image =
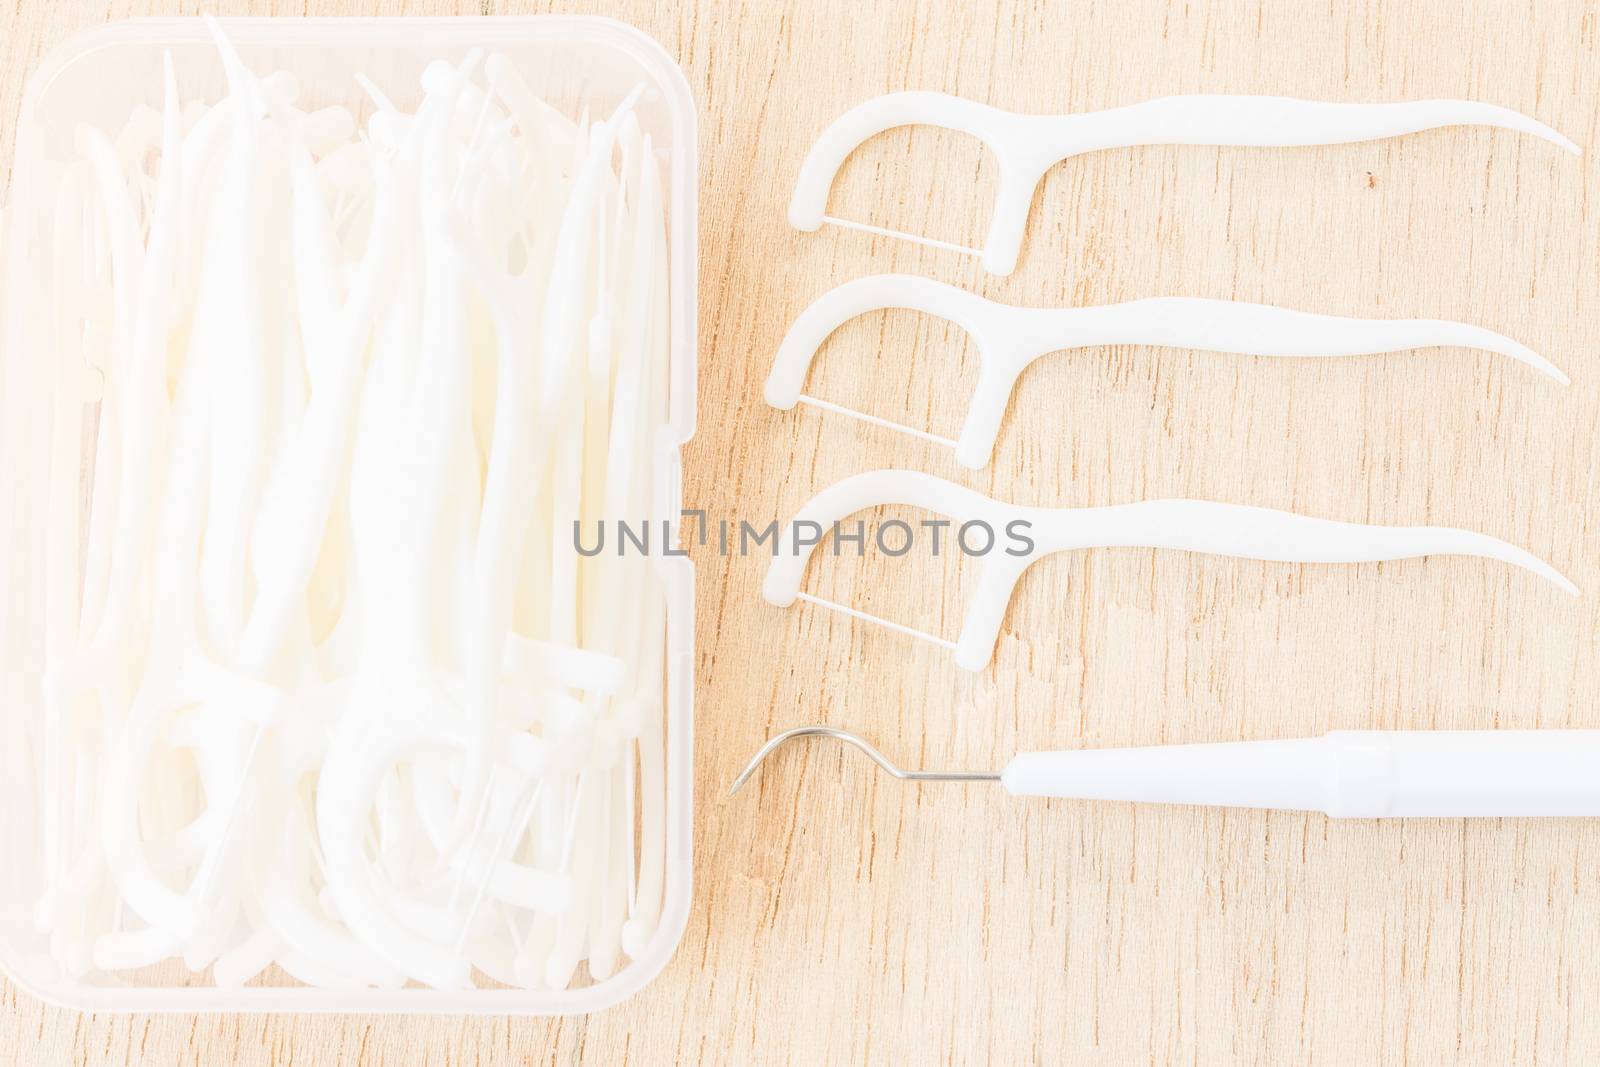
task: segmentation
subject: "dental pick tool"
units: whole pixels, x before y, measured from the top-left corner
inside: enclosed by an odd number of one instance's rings
[[[973,671],[983,669],[991,657],[1006,609],[1021,575],[1034,561],[1055,552],[1098,547],[1168,548],[1268,561],[1307,563],[1358,563],[1452,554],[1495,559],[1531,571],[1576,596],[1579,589],[1547,563],[1520,548],[1481,533],[1441,526],[1381,526],[1334,521],[1257,507],[1184,499],[1166,499],[1111,506],[1057,509],[1019,506],[996,501],[975,491],[926,474],[902,470],[875,470],[849,477],[814,495],[782,531],[763,584],[763,596],[772,604],[786,608],[799,599],[863,619],[953,650],[959,667]],[[824,534],[850,514],[885,505],[919,507],[954,521],[965,553],[979,557],[978,583],[956,643],[801,591],[799,587],[809,558]]]
[[[824,222],[982,257],[983,269],[1002,276],[1016,267],[1036,187],[1055,164],[1077,155],[1112,148],[1161,145],[1272,147],[1331,145],[1376,140],[1443,127],[1481,125],[1532,134],[1578,154],[1578,146],[1553,129],[1517,111],[1467,100],[1433,100],[1366,104],[1321,102],[1271,96],[1194,94],[1165,97],[1123,107],[1068,115],[1019,114],[938,92],[911,91],[882,95],[850,109],[825,129],[804,160],[789,208],[789,223],[801,231],[815,231]],[[999,164],[999,184],[985,246],[978,249],[825,215],[827,196],[845,159],[872,136],[908,124],[941,127],[976,137],[992,151]]]
[[[1097,307],[1035,309],[998,303],[946,284],[917,276],[887,274],[858,278],[826,292],[799,315],[783,339],[764,389],[768,404],[786,411],[800,402],[918,436],[954,449],[960,465],[976,469],[987,464],[1017,381],[1030,363],[1052,352],[1100,345],[1144,344],[1277,357],[1329,357],[1364,355],[1443,346],[1478,348],[1508,356],[1565,385],[1569,378],[1546,359],[1511,338],[1475,325],[1436,319],[1365,319],[1316,314],[1260,304],[1182,297],[1159,297]],[[836,330],[854,317],[890,308],[913,310],[950,320],[970,334],[977,346],[980,364],[978,381],[959,439],[951,440],[804,394],[801,390],[820,346]]]
[[[854,747],[895,778],[914,781],[997,781],[1010,795],[1077,799],[1321,812],[1332,818],[1600,817],[1600,730],[1483,730],[1437,731],[1338,730],[1313,738],[1017,753],[1001,771],[930,771],[901,769],[860,736],[828,726],[812,725],[787,730],[765,743],[735,780],[728,795],[737,793],[771,754],[791,740],[824,736]]]

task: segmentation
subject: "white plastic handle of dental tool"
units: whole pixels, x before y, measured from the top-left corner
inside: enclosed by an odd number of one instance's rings
[[[1506,730],[1406,731],[1335,731],[1315,738],[1020,753],[1002,770],[1001,783],[1013,795],[1324,812],[1334,818],[1436,817],[1600,817],[1600,730]]]
[[[1092,151],[1146,145],[1191,145],[1278,147],[1342,144],[1380,139],[1447,126],[1482,125],[1530,133],[1577,154],[1578,146],[1548,126],[1516,111],[1466,99],[1379,103],[1320,102],[1273,96],[1196,94],[1164,97],[1122,107],[1068,115],[1021,114],[937,92],[911,91],[883,95],[851,108],[825,129],[804,160],[789,208],[789,223],[801,231],[814,231],[823,223],[827,196],[845,159],[870,137],[906,125],[930,125],[969,134],[988,146],[999,163],[999,185],[982,259],[985,270],[1003,276],[1015,269],[1036,188],[1046,173],[1060,161]]]
[[[1480,533],[1451,527],[1366,525],[1309,517],[1279,510],[1187,499],[1169,499],[1108,506],[1056,509],[1011,505],[925,473],[902,470],[875,470],[849,477],[817,493],[784,528],[763,584],[763,597],[775,606],[788,607],[800,596],[800,582],[816,544],[796,547],[796,524],[813,522],[824,535],[850,514],[885,505],[912,506],[935,512],[958,523],[984,521],[995,535],[992,550],[978,558],[978,579],[955,649],[957,665],[971,671],[981,670],[990,659],[1009,601],[1022,574],[1035,560],[1060,551],[1108,547],[1167,548],[1267,561],[1303,563],[1359,563],[1448,554],[1494,559],[1531,571],[1577,596],[1577,587],[1543,560],[1511,544]],[[1011,522],[1026,521],[1033,548],[1020,555],[1008,555],[1007,536]]]
[[[801,400],[804,384],[819,347],[836,329],[857,316],[884,309],[910,309],[949,320],[970,334],[978,349],[980,365],[977,385],[955,450],[958,463],[973,470],[987,464],[1018,378],[1033,361],[1053,352],[1101,345],[1144,344],[1273,357],[1339,357],[1447,346],[1477,348],[1505,355],[1567,385],[1569,378],[1546,359],[1511,338],[1479,326],[1438,319],[1367,319],[1318,314],[1260,304],[1187,297],[1157,297],[1104,306],[1069,308],[1030,308],[998,303],[930,278],[887,273],[848,281],[822,295],[800,314],[784,337],[765,385],[765,399],[774,407],[787,411]]]

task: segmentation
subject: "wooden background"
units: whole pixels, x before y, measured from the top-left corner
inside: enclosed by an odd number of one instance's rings
[[[1592,1064],[1600,1060],[1600,822],[1331,823],[1320,816],[1010,801],[993,788],[903,785],[828,747],[790,752],[733,802],[722,795],[742,761],[774,730],[816,720],[859,729],[911,764],[996,767],[1016,748],[1288,737],[1339,727],[1600,727],[1600,530],[1595,523],[1600,411],[1600,174],[1594,153],[1575,159],[1538,140],[1485,130],[1444,130],[1376,144],[1284,151],[1157,148],[1101,153],[1056,168],[1040,193],[1022,268],[1008,280],[983,277],[973,260],[836,230],[797,235],[783,213],[800,157],[828,119],[868,96],[905,87],[947,90],[1023,111],[1100,108],[1179,91],[1274,93],[1338,101],[1466,96],[1517,108],[1599,148],[1600,7],[1592,3],[972,2],[587,2],[555,9],[614,14],[656,36],[683,64],[701,112],[701,431],[687,453],[689,505],[761,522],[790,513],[821,486],[870,466],[912,465],[1025,504],[1080,505],[1189,494],[1356,520],[1475,526],[1544,555],[1588,590],[1581,601],[1498,565],[1447,559],[1361,567],[1296,567],[1137,551],[1096,551],[1043,561],[1023,581],[989,671],[963,676],[944,652],[801,606],[783,612],[760,601],[761,560],[699,554],[696,898],[678,955],[646,993],[598,1017],[563,1020],[346,1017],[79,1017],[6,989],[0,1055],[7,1062],[371,1064],[893,1062]],[[884,269],[923,273],[1020,304],[1095,303],[1169,293],[1262,301],[1336,314],[1459,317],[1523,339],[1573,374],[1565,390],[1504,359],[1456,349],[1314,364],[1128,347],[1055,355],[1026,373],[989,469],[962,473],[947,451],[814,412],[769,410],[759,388],[785,324],[828,285]],[[976,366],[959,330],[907,312],[859,320],[828,344],[809,385],[819,396],[948,433],[959,425]],[[878,138],[846,167],[833,213],[981,244],[996,173],[976,143],[926,130]],[[970,574],[917,552],[898,562],[830,560],[812,570],[806,587],[953,637]],[[191,3],[18,0],[0,4],[0,165],[6,166],[24,76],[47,47],[106,17],[200,11]],[[457,13],[479,4],[266,0],[206,5],[223,13]],[[544,9],[484,0],[485,13]]]

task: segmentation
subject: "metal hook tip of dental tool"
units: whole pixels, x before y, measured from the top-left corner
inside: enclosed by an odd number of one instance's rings
[[[1000,773],[983,771],[937,771],[911,770],[899,767],[882,754],[877,748],[860,736],[844,730],[824,725],[809,725],[792,728],[772,737],[758,750],[732,784],[728,796],[733,796],[751,779],[764,760],[785,743],[796,738],[819,736],[839,741],[862,752],[881,769],[897,779],[917,781],[1000,781]]]

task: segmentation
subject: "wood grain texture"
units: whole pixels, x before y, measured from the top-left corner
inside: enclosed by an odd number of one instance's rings
[[[1099,551],[1043,561],[1023,581],[989,671],[963,676],[945,653],[802,606],[781,612],[759,599],[762,560],[699,552],[696,906],[680,952],[654,985],[626,1005],[586,1020],[75,1016],[6,988],[0,1057],[14,1063],[462,1064],[903,1062],[1577,1064],[1600,1063],[1600,822],[1331,823],[1319,816],[1010,801],[992,789],[898,784],[828,747],[788,754],[734,802],[721,796],[742,761],[774,730],[816,720],[862,730],[906,763],[990,767],[1018,748],[1298,736],[1336,727],[1600,727],[1600,346],[1600,174],[1594,152],[1576,160],[1534,139],[1480,130],[1439,131],[1381,143],[1290,151],[1155,147],[1085,156],[1053,171],[1038,197],[1021,270],[994,280],[960,257],[836,230],[795,234],[783,214],[800,158],[825,122],[867,96],[904,87],[947,90],[1020,110],[1068,112],[1186,91],[1273,93],[1338,101],[1470,96],[1529,112],[1590,147],[1600,146],[1600,6],[1587,3],[1216,3],[1035,0],[742,3],[585,2],[554,8],[615,15],[652,33],[684,64],[701,113],[701,431],[687,453],[687,502],[733,519],[785,517],[824,484],[867,467],[911,465],[1025,504],[1103,504],[1164,495],[1211,497],[1356,520],[1474,526],[1545,555],[1589,592],[1578,602],[1508,568],[1461,560],[1303,568],[1149,552]],[[1564,390],[1503,359],[1457,349],[1314,364],[1124,347],[1056,355],[1027,371],[988,470],[961,473],[948,452],[816,412],[773,412],[759,388],[785,324],[829,284],[883,269],[923,273],[1019,304],[1088,304],[1166,293],[1257,300],[1330,313],[1463,318],[1522,339],[1572,373]],[[819,396],[948,433],[959,424],[976,365],[959,330],[898,312],[859,320],[827,344],[809,386]],[[833,212],[979,244],[996,174],[976,144],[925,130],[879,137],[846,166]],[[806,587],[953,636],[969,574],[915,552],[902,560],[823,561]],[[194,3],[0,2],[0,165],[7,166],[23,78],[45,48],[106,17],[199,11]],[[224,14],[475,13],[480,4],[263,0],[205,5]],[[545,9],[485,0],[485,14]]]

